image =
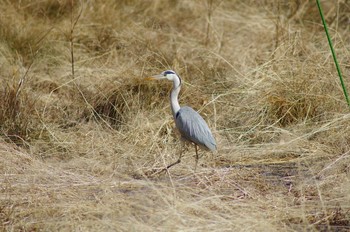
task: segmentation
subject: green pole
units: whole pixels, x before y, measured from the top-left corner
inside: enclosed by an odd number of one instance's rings
[[[344,94],[348,105],[350,108],[350,103],[348,95],[346,89],[343,79],[341,71],[338,63],[336,57],[335,53],[330,36],[328,30],[324,17],[323,12],[321,6],[319,2],[319,0],[316,0],[317,5],[321,16],[322,22],[324,26],[325,31],[327,36],[328,41],[336,67],[341,84],[343,91]]]

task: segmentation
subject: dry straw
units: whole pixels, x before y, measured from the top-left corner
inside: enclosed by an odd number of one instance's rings
[[[350,142],[350,116],[341,92],[341,86],[334,76],[334,69],[315,2],[294,0],[290,1],[225,0],[191,1],[148,1],[124,0],[89,1],[23,0],[19,1],[2,1],[0,7],[0,230],[7,231],[270,231],[314,231],[349,230],[350,224]],[[188,105],[199,111],[212,130],[218,145],[218,152],[214,155],[203,153],[194,172],[194,151],[187,146],[181,163],[162,175],[148,175],[155,170],[160,170],[177,158],[176,151],[180,144],[169,106],[169,92],[172,83],[151,83],[143,81],[144,77],[169,69],[175,70],[184,80],[179,100],[181,105]],[[334,28],[339,64],[345,63],[350,49],[348,27],[348,1],[322,1],[330,31]],[[343,68],[344,76],[349,75],[349,70]]]

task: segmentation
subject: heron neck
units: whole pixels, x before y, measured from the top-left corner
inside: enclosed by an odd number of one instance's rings
[[[178,101],[178,97],[181,87],[181,81],[179,77],[178,78],[174,78],[173,83],[173,88],[171,92],[170,97],[171,107],[174,119],[176,118],[176,115],[179,110],[180,110],[180,106]]]

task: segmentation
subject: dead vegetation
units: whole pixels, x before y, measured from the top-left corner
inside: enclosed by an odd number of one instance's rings
[[[53,231],[57,230],[110,231],[345,231],[350,229],[350,174],[349,110],[344,99],[315,3],[311,1],[224,1],[208,0],[205,4],[201,1],[62,1],[45,0],[40,2],[26,1],[3,1],[0,7],[0,145],[0,227],[6,231]],[[170,68],[176,70],[184,80],[180,103],[191,106],[200,112],[213,130],[219,149],[214,155],[204,153],[194,173],[194,149],[188,149],[182,162],[165,174],[152,176],[152,171],[163,168],[177,158],[178,140],[169,108],[168,95],[171,84],[165,82],[147,83],[143,78]],[[349,1],[322,1],[344,75],[348,77],[349,36],[348,31]]]

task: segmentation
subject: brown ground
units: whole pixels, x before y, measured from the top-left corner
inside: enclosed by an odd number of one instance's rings
[[[284,231],[350,231],[350,116],[316,5],[314,1],[222,1],[210,0],[160,1],[58,1],[50,0],[1,1],[0,12],[0,227],[6,231]],[[168,99],[171,82],[147,82],[143,78],[168,69],[175,69],[184,81],[180,102],[198,110],[211,127],[218,144],[218,152],[212,155],[205,151],[194,173],[194,147],[188,147],[182,162],[165,173],[151,175],[177,159],[179,144],[171,114]],[[350,5],[348,1],[321,1],[345,81],[348,86],[350,41],[349,26]]]

